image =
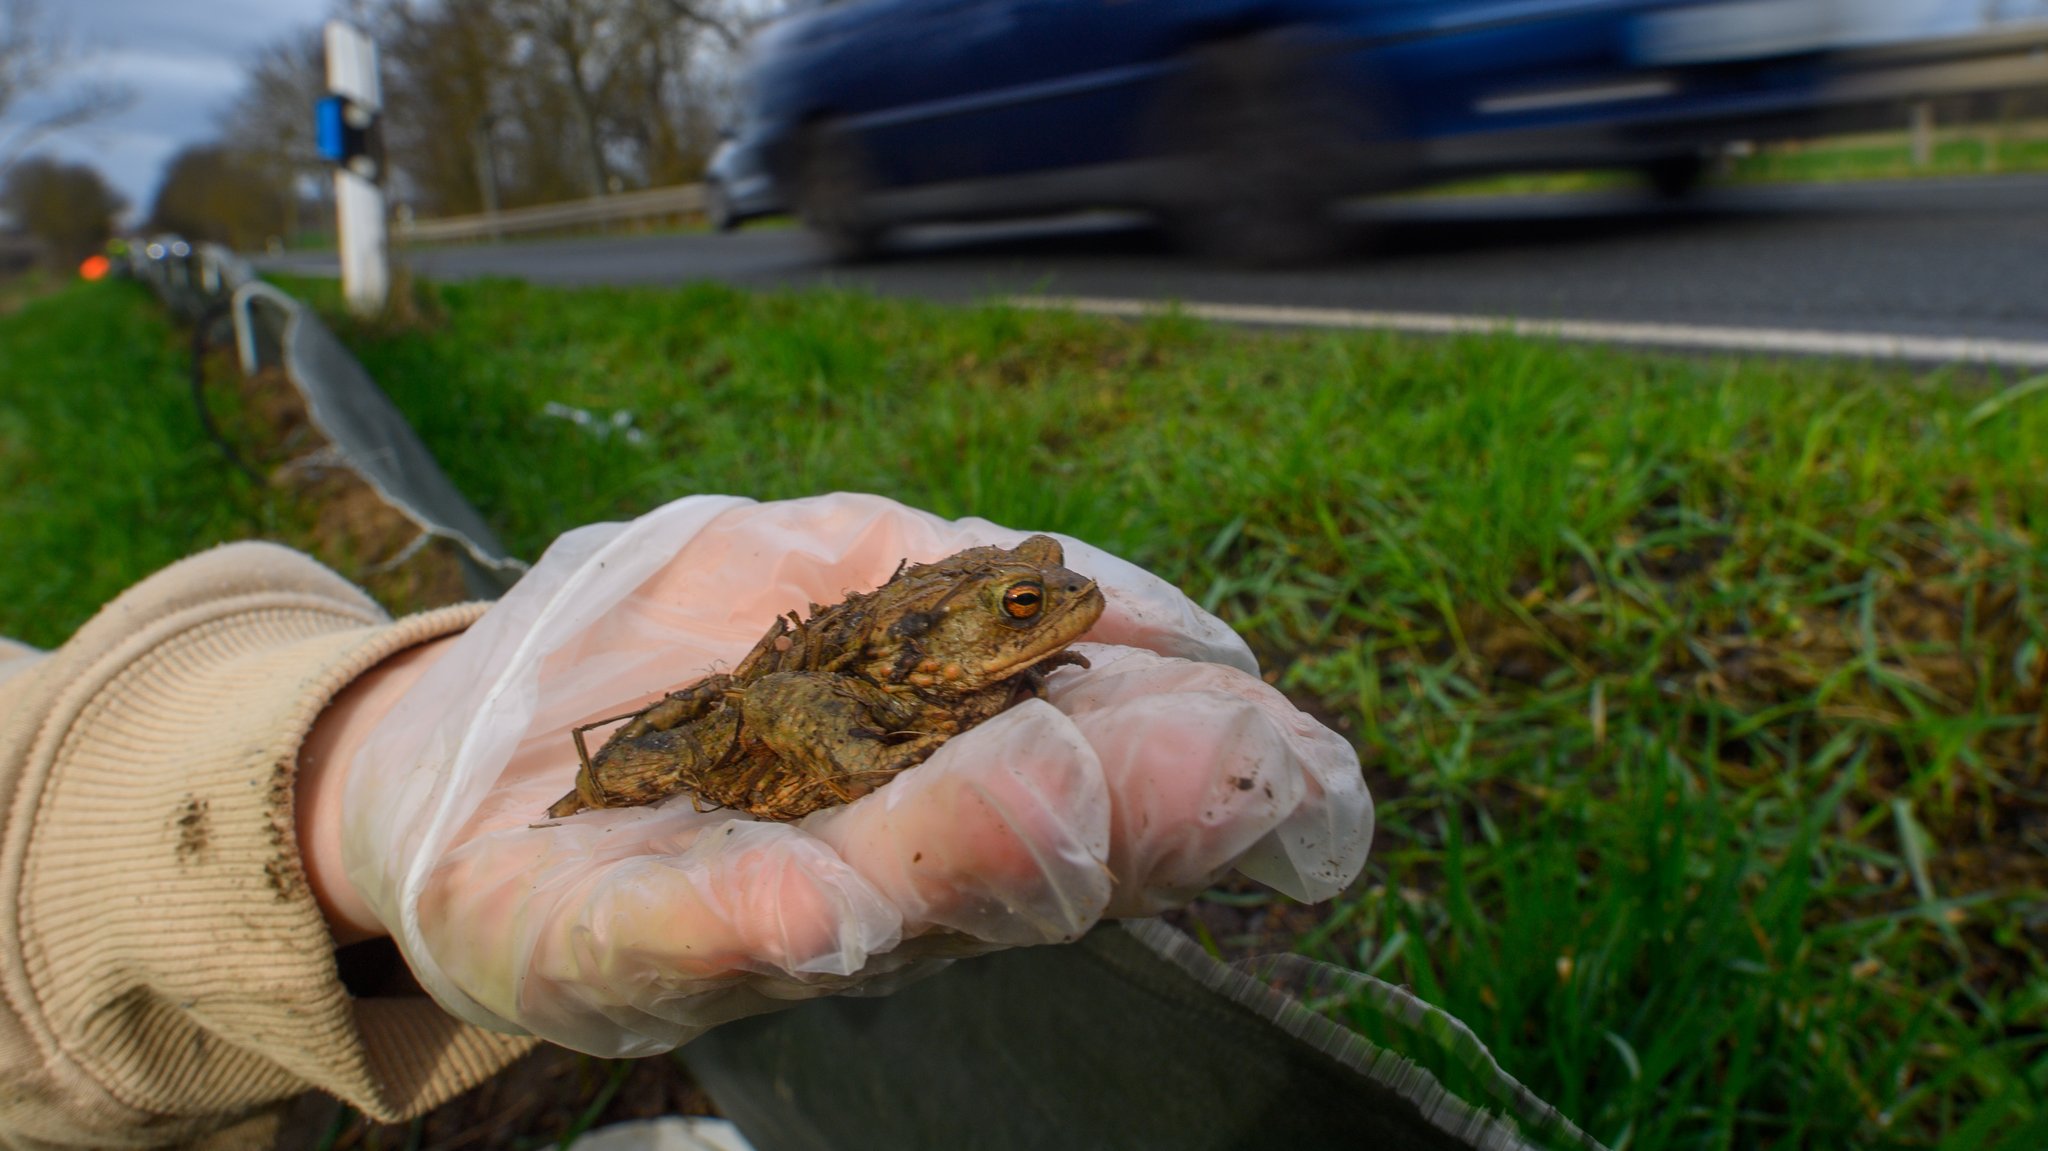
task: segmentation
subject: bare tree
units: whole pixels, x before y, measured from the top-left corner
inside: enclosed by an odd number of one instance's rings
[[[607,102],[620,65],[630,49],[626,32],[627,5],[619,0],[505,0],[505,10],[517,30],[530,37],[544,60],[553,68],[577,119],[588,169],[591,196],[602,196],[609,190],[610,174],[605,153],[605,137],[600,128],[601,107]]]
[[[321,30],[315,26],[282,38],[260,49],[253,59],[243,87],[222,119],[222,137],[239,153],[244,171],[262,181],[285,210],[284,233],[287,237],[298,232],[299,184],[305,176],[325,173],[326,163],[316,153],[313,124],[313,106],[326,90],[324,46]]]
[[[386,147],[391,164],[405,173],[426,209],[443,213],[460,213],[499,208],[508,179],[500,153],[508,147],[505,125],[517,103],[512,89],[522,85],[511,55],[513,33],[488,0],[448,0],[429,6],[405,0],[391,0],[380,12],[377,28],[385,59]],[[513,181],[512,200],[521,198],[517,181]]]
[[[738,52],[753,22],[746,16],[723,10],[704,0],[659,0],[660,5],[673,17],[684,24],[709,31],[717,37],[728,52]]]
[[[151,211],[150,228],[178,233],[189,238],[216,241],[244,251],[257,249],[283,234],[288,225],[287,207],[278,190],[267,185],[251,168],[245,156],[237,150],[219,145],[202,145],[185,148],[171,159]]]
[[[786,0],[355,0],[383,50],[386,156],[404,196],[426,215],[452,215],[597,195],[619,188],[681,182],[702,172],[731,99],[736,47],[751,29],[786,6]],[[222,125],[226,142],[247,157],[247,166],[280,187],[310,146],[308,104],[317,91],[318,44],[310,35],[275,44],[252,63],[248,86]]]
[[[0,0],[0,175],[4,175],[26,152],[54,135],[118,111],[132,102],[132,91],[108,82],[88,82],[69,85],[57,92],[59,78],[80,58],[69,43],[56,32],[44,26],[36,0]],[[49,101],[46,107],[25,109],[29,97],[48,93]]]
[[[627,169],[629,181],[653,185],[676,183],[697,174],[715,143],[722,95],[718,62],[732,54],[711,20],[678,19],[670,0],[623,0],[620,16],[628,50],[616,67],[615,82],[605,109],[604,129],[614,169]]]

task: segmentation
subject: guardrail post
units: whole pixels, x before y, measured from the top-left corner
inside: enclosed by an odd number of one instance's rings
[[[494,121],[487,117],[472,129],[471,140],[488,237],[495,242],[503,238],[497,219],[500,208],[495,150],[493,146]]]
[[[335,170],[338,236],[344,295],[351,312],[371,316],[383,310],[390,292],[381,155],[354,157]],[[374,118],[382,107],[375,44],[365,33],[342,21],[329,21],[325,28],[328,87],[333,94],[344,98]]]
[[[1910,138],[1911,166],[1916,169],[1925,169],[1931,164],[1933,153],[1934,112],[1932,101],[1923,99],[1912,103],[1910,110]]]

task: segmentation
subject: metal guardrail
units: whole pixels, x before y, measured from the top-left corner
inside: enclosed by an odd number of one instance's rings
[[[639,220],[654,217],[701,213],[707,204],[703,184],[691,184],[614,194],[582,200],[456,217],[422,220],[399,220],[395,229],[396,237],[408,244],[497,238],[507,234]]]
[[[1836,78],[1828,85],[1823,101],[1835,106],[1929,99],[1942,96],[1993,93],[2048,88],[2048,24],[2031,24],[2008,29],[1859,49],[1844,53],[1836,64]]]

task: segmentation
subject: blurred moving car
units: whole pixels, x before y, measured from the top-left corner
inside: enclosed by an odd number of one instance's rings
[[[771,177],[764,167],[765,155],[761,150],[739,147],[728,133],[710,158],[703,178],[706,222],[714,231],[731,232],[748,219],[781,213],[787,210]]]
[[[759,34],[744,80],[742,124],[714,168],[732,215],[793,208],[839,258],[863,256],[894,225],[1125,206],[1158,212],[1207,251],[1256,263],[1310,259],[1334,244],[1338,201],[1448,178],[1512,170],[1601,166],[1636,166],[1666,195],[1685,193],[1704,175],[1707,150],[1728,141],[1801,133],[1811,128],[1826,49],[1838,36],[1847,0],[813,0]]]

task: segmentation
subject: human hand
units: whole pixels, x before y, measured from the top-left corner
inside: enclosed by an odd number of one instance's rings
[[[564,535],[520,584],[412,682],[395,681],[368,738],[348,757],[339,825],[341,858],[365,913],[392,932],[424,986],[449,1010],[473,1022],[607,1055],[655,1054],[721,1022],[823,994],[884,989],[944,956],[1076,938],[1101,918],[1152,914],[1196,895],[1232,866],[1301,900],[1329,898],[1358,874],[1371,836],[1371,807],[1353,750],[1259,679],[1242,640],[1163,581],[1088,545],[1066,540],[1066,565],[1100,584],[1108,605],[1079,650],[1095,665],[1053,674],[1045,701],[1028,701],[963,734],[874,794],[787,825],[694,809],[688,799],[536,822],[576,775],[571,728],[631,709],[746,654],[773,615],[881,585],[902,560],[929,561],[979,543],[1013,545],[1025,535],[977,519],[949,522],[876,497],[841,494],[776,504],[693,496],[626,524],[597,525]]]

